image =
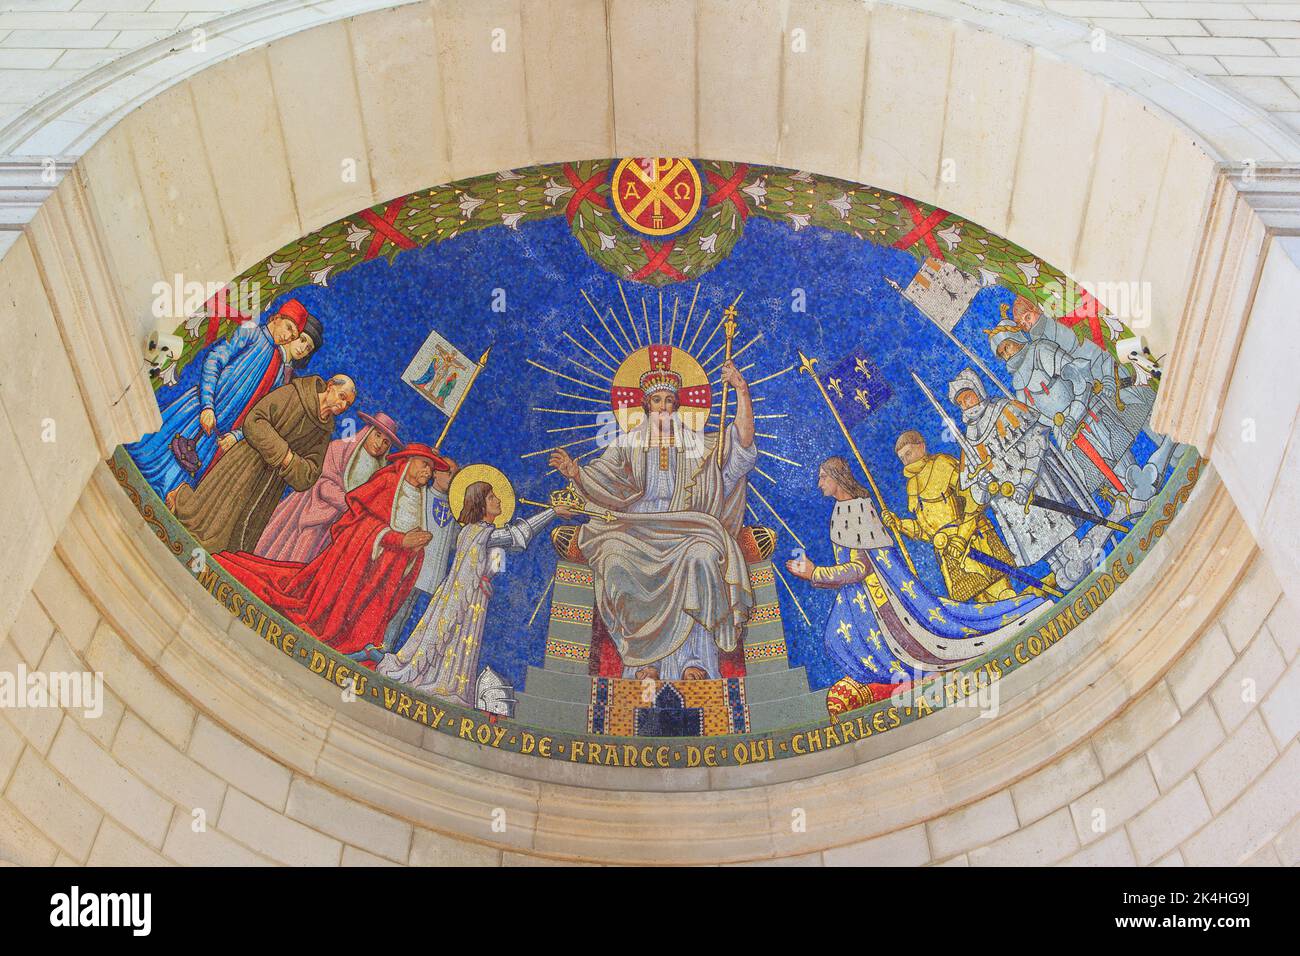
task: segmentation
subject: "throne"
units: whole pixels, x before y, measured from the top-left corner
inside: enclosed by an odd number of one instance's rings
[[[558,560],[552,583],[550,613],[543,666],[529,666],[525,690],[518,695],[516,718],[528,723],[601,737],[636,736],[711,736],[768,730],[825,716],[825,695],[810,690],[803,667],[789,667],[775,571],[770,562],[776,546],[776,531],[760,526],[743,526],[736,538],[748,567],[755,603],[740,646],[720,659],[719,679],[662,683],[652,706],[647,707],[641,682],[621,678],[623,669],[595,603],[593,572],[577,543],[579,525],[565,525],[551,529],[551,538]]]

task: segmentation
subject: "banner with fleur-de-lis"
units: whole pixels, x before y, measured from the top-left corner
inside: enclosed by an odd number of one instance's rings
[[[830,400],[846,426],[850,428],[864,421],[883,406],[893,396],[893,389],[874,361],[869,356],[864,346],[859,346],[837,364],[823,379]]]

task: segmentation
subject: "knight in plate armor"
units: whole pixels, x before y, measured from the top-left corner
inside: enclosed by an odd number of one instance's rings
[[[1139,376],[1130,376],[1110,352],[1088,338],[1080,339],[1070,327],[1041,311],[1037,305],[1021,295],[1012,304],[1014,328],[1007,322],[993,330],[990,346],[1000,358],[1003,347],[1015,354],[1008,332],[1018,329],[1026,346],[1016,358],[1005,358],[1016,388],[1054,430],[1060,448],[1068,450],[1076,470],[1091,492],[1101,490],[1108,497],[1124,496],[1129,514],[1140,512],[1157,489],[1174,445],[1172,439],[1151,432],[1147,427],[1155,400],[1155,390]],[[1135,437],[1143,431],[1158,448],[1146,465],[1139,465],[1130,453]],[[1050,382],[1053,378],[1063,378],[1068,390]]]
[[[1054,572],[1056,586],[1066,591],[1088,574],[1111,531],[1101,526],[1079,537],[1083,522],[1066,514],[1031,505],[1034,494],[1084,510],[1091,509],[1091,497],[1085,493],[1061,452],[1050,442],[1049,431],[1034,411],[1022,403],[1002,397],[990,400],[982,381],[972,369],[963,369],[949,384],[948,399],[959,408],[966,438],[961,464],[960,482],[977,504],[988,507],[1018,567],[1029,567],[1045,559]]]
[[[990,348],[1004,361],[1023,404],[1032,409],[1043,424],[1051,428],[1057,447],[1061,449],[1080,486],[1088,494],[1101,493],[1115,502],[1115,515],[1139,510],[1154,491],[1147,482],[1133,480],[1143,477],[1131,451],[1133,440],[1146,421],[1123,415],[1115,403],[1116,389],[1093,377],[1093,363],[1070,353],[1048,336],[1032,338],[1014,325],[1003,324],[990,331]]]

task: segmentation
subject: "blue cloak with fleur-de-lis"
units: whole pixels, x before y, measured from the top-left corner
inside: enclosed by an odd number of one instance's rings
[[[949,641],[962,641],[984,636],[1041,607],[1047,599],[1030,593],[990,603],[958,602],[936,595],[911,573],[895,547],[865,551],[869,569],[882,587],[892,593],[914,625]],[[848,676],[865,683],[893,683],[916,679],[930,673],[903,662],[892,652],[886,637],[887,627],[865,581],[839,588],[827,625],[824,640],[828,651]]]

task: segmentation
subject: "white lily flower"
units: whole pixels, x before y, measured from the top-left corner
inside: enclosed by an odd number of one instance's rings
[[[999,276],[989,269],[981,267],[979,270],[979,275],[981,287],[996,285],[999,280]]]
[[[717,234],[714,233],[707,236],[703,236],[699,237],[699,245],[702,251],[706,252],[711,254],[715,252]]]
[[[765,199],[767,191],[765,184],[765,177],[761,177],[753,183],[743,188],[741,192],[749,196],[757,205],[762,205]]]
[[[834,209],[835,209],[841,219],[846,219],[852,206],[847,193],[842,193],[840,196],[826,203]]]
[[[284,273],[290,267],[290,261],[280,262],[270,259],[267,264],[269,277],[273,284],[279,284]]]
[[[512,170],[504,170],[506,171],[499,172],[496,177],[498,181],[504,181],[517,180],[522,178],[522,176]]]
[[[362,244],[366,242],[371,236],[371,230],[359,228],[354,225],[350,227],[347,239],[353,250],[359,250]]]
[[[465,194],[460,199],[459,207],[464,218],[469,219],[475,210],[484,203],[484,200]]]
[[[160,376],[163,386],[174,386],[177,382],[179,366],[178,362],[172,361],[161,371]]]
[[[517,230],[519,221],[526,215],[524,212],[513,212],[502,215],[502,220],[504,225],[513,230]]]
[[[316,271],[310,272],[310,278],[313,283],[323,286],[327,286],[327,277],[333,266]]]
[[[612,249],[616,246],[615,236],[598,231],[598,234],[600,242],[600,248],[602,251]]]
[[[792,180],[806,183],[810,183],[813,181],[813,177],[810,172],[801,170],[792,175]]]
[[[955,249],[961,240],[960,224],[955,223],[948,228],[937,233],[938,236],[946,243],[949,250]]]
[[[1035,259],[1028,262],[1022,263],[1017,263],[1017,267],[1024,275],[1027,284],[1032,285],[1035,283],[1039,274],[1039,265]]]
[[[544,190],[544,196],[548,205],[554,205],[558,199],[572,192],[573,188],[570,186],[558,183],[553,177],[548,179],[546,187]]]
[[[809,214],[803,213],[796,214],[792,213],[785,214],[792,220],[796,232],[810,224],[810,218]]]

